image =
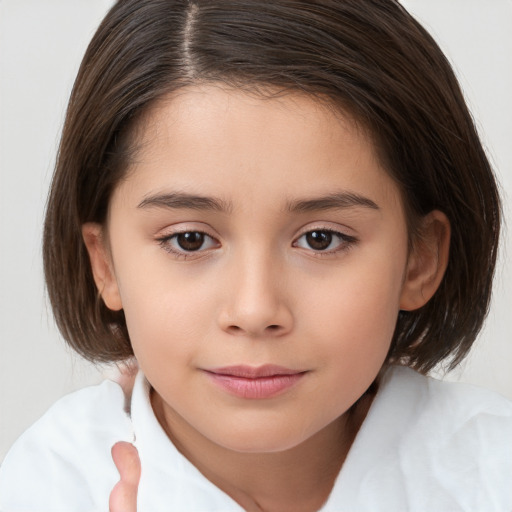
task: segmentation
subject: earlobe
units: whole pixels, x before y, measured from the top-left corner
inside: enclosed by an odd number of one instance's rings
[[[122,304],[118,286],[113,267],[110,254],[104,239],[102,225],[95,223],[85,223],[82,227],[82,236],[89,255],[90,262],[93,275],[96,286],[106,306],[112,310],[117,311],[122,309]]]
[[[450,240],[450,223],[445,214],[438,210],[434,210],[425,216],[421,222],[420,234],[415,238],[409,258],[401,294],[400,309],[408,311],[416,310],[427,303],[437,290],[442,280],[448,264]]]

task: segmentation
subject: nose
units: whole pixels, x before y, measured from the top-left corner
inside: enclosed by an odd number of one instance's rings
[[[280,337],[292,331],[294,321],[290,305],[287,299],[287,284],[285,275],[272,258],[264,255],[250,255],[236,262],[232,261],[224,281],[224,298],[219,315],[219,327],[230,334],[255,338],[260,337]]]

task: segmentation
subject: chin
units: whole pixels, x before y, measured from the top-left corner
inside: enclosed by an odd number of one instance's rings
[[[306,440],[305,438],[296,436],[288,429],[283,428],[278,430],[266,428],[253,428],[246,430],[231,430],[228,438],[225,434],[218,438],[210,438],[215,443],[229,450],[241,453],[253,454],[262,453],[272,453],[283,452],[294,448]]]

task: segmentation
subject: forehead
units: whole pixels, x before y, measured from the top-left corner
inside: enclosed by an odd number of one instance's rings
[[[212,85],[185,88],[163,98],[148,111],[136,131],[136,142],[138,149],[129,169],[127,182],[134,193],[144,194],[168,187],[187,193],[207,193],[236,202],[241,193],[245,205],[259,192],[261,196],[283,202],[283,196],[324,195],[334,188],[356,193],[397,195],[398,189],[380,165],[371,136],[350,116],[331,107],[325,102],[300,93],[289,93],[278,96],[268,96]]]

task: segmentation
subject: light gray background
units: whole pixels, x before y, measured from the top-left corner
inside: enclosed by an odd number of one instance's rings
[[[85,47],[112,0],[0,0],[0,440],[0,461],[17,436],[47,409],[60,396],[86,384],[98,382],[106,370],[95,368],[79,359],[66,349],[54,326],[45,298],[40,255],[41,231],[45,201],[67,99]],[[432,32],[455,66],[482,135],[501,182],[505,203],[505,219],[511,219],[512,168],[512,0],[404,0],[404,4]],[[470,357],[462,367],[446,378],[471,382],[494,389],[512,398],[512,314],[511,233],[506,232],[496,284],[493,306],[487,325]]]

